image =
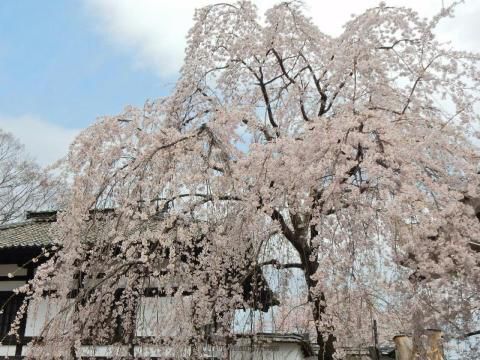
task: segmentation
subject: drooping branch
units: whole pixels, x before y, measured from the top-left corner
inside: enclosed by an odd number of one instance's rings
[[[258,266],[260,266],[261,267],[270,265],[277,269],[289,269],[293,268],[304,269],[304,268],[303,264],[299,263],[290,263],[284,264],[280,263],[276,260],[274,259],[270,259],[272,260],[265,261],[258,264]]]

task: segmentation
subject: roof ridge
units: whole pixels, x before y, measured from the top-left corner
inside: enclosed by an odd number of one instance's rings
[[[29,225],[37,223],[41,223],[56,222],[56,221],[52,219],[38,218],[31,218],[33,219],[29,219],[17,222],[9,223],[4,224],[0,225],[0,231]]]
[[[9,223],[4,224],[0,225],[0,231],[2,230],[15,228],[18,227],[25,226],[34,223],[35,221],[28,220],[24,220],[24,221]]]

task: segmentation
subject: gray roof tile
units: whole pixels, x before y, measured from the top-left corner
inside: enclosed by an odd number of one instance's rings
[[[49,221],[28,220],[20,223],[16,223],[0,226],[0,250],[9,248],[28,247],[40,247],[48,245],[52,243],[49,232],[53,223]]]

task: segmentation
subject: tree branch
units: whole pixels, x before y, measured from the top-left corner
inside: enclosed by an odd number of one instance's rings
[[[274,266],[277,269],[284,269],[295,268],[304,269],[304,268],[303,264],[299,263],[294,263],[282,264],[277,261],[278,260],[272,259],[271,260],[263,262],[258,264],[259,267],[270,265]]]

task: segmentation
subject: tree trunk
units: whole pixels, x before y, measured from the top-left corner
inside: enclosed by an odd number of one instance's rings
[[[314,319],[317,336],[317,342],[319,346],[318,359],[321,360],[333,360],[335,352],[335,343],[336,339],[333,333],[334,327],[330,326],[326,329],[319,324],[324,320],[324,315],[326,311],[326,301],[324,293],[322,292],[318,294],[314,291],[317,284],[317,281],[311,279],[312,272],[311,274],[307,269],[312,267],[306,267],[305,275],[308,291],[308,300],[312,308],[313,319]],[[317,262],[315,267],[318,267]]]
[[[318,360],[333,360],[335,352],[335,343],[336,339],[333,333],[334,327],[330,326],[326,329],[320,325],[325,319],[326,307],[326,301],[324,292],[318,293],[316,289],[318,281],[311,278],[320,266],[317,256],[311,256],[315,254],[315,250],[311,248],[312,241],[318,234],[315,226],[310,224],[311,216],[304,216],[290,213],[290,220],[292,224],[292,230],[288,225],[279,211],[274,211],[271,217],[274,221],[278,221],[285,237],[297,251],[301,261],[308,292],[308,301],[312,309],[313,318],[317,335],[317,342],[319,346]]]
[[[309,287],[309,293],[308,295],[309,301],[312,307],[313,318],[315,323],[315,327],[317,335],[317,342],[319,346],[319,350],[318,357],[319,360],[333,360],[334,358],[335,349],[334,344],[336,340],[333,334],[332,335],[333,329],[332,327],[327,328],[326,332],[324,327],[320,326],[321,321],[322,322],[326,307],[324,304],[325,298],[323,292],[319,295],[314,295]]]

